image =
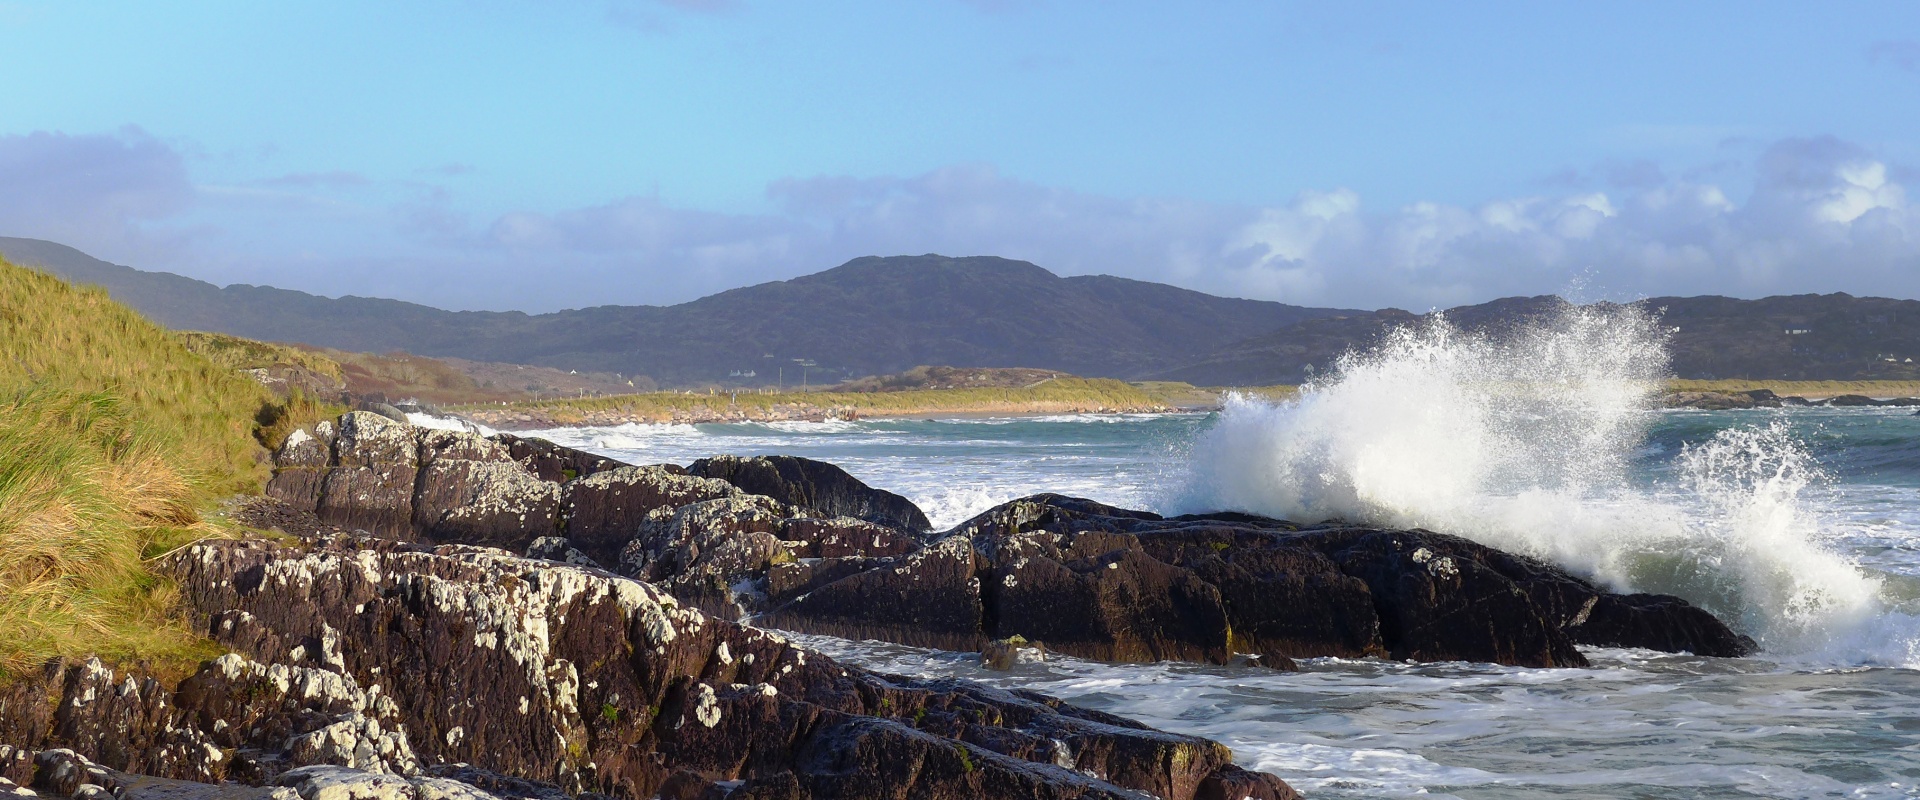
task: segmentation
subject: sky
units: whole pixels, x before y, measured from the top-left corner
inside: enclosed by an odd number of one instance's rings
[[[1581,299],[1834,292],[1920,298],[1920,114],[1920,3],[1346,3],[1005,0],[433,0],[296,4],[185,0],[178,2],[0,2],[0,235],[54,239],[110,261],[214,281],[404,299],[447,308],[540,311],[609,304],[673,304],[739,286],[813,273],[868,254],[995,255],[1028,260],[1061,274],[1113,274],[1225,295],[1321,306],[1425,310],[1519,294],[1570,293]]]

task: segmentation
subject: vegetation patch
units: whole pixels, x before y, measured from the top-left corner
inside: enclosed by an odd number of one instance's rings
[[[456,406],[463,415],[496,427],[511,426],[517,418],[534,425],[616,424],[620,422],[654,422],[874,417],[948,414],[1128,412],[1169,410],[1167,406],[1134,386],[1118,380],[1062,377],[1023,387],[859,392],[721,392],[693,393],[663,392],[529,402]]]
[[[109,658],[146,658],[165,669],[169,661],[197,660],[205,655],[204,644],[169,617],[173,589],[148,568],[148,560],[188,541],[224,532],[201,518],[203,512],[232,494],[257,493],[267,473],[265,453],[255,436],[260,416],[283,404],[260,384],[189,349],[184,341],[93,289],[73,287],[48,275],[0,261],[0,672],[18,674],[51,656],[97,654]]]

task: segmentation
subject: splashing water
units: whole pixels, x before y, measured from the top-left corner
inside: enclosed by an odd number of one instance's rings
[[[1770,651],[1870,662],[1920,663],[1913,618],[1886,609],[1879,581],[1825,547],[1806,490],[1824,479],[1816,463],[1782,425],[1732,429],[1685,450],[1675,462],[1675,479],[1650,487],[1629,480],[1629,463],[1655,416],[1648,411],[1666,373],[1665,332],[1651,316],[1630,306],[1571,307],[1499,338],[1463,333],[1443,319],[1389,333],[1372,351],[1344,356],[1330,377],[1280,404],[1230,397],[1217,425],[1195,443],[1190,475],[1165,506],[1176,511],[1230,509],[1300,520],[1343,519],[1448,532],[1564,565],[1620,590],[1672,593],[1704,605],[1753,635]]]

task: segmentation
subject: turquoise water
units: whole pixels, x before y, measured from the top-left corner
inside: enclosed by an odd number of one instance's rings
[[[1454,475],[1380,482],[1381,464],[1445,463],[1500,444],[1480,433],[1515,424],[1512,419],[1440,426],[1447,436],[1351,441],[1343,424],[1301,409],[1231,409],[1222,414],[711,425],[564,429],[536,434],[636,463],[686,462],[706,455],[786,453],[835,462],[870,484],[907,495],[944,527],[1014,497],[1050,490],[1134,508],[1184,512],[1206,498],[1230,497],[1254,507],[1289,489],[1306,463],[1338,490],[1279,508],[1315,508],[1337,494],[1346,513],[1409,519],[1514,549],[1532,550],[1626,587],[1673,591],[1713,606],[1767,645],[1756,658],[1708,659],[1624,650],[1591,650],[1592,669],[1531,670],[1482,665],[1313,660],[1300,673],[1177,664],[1112,665],[1061,659],[1000,674],[979,670],[972,655],[806,636],[808,643],[848,660],[899,673],[962,676],[1035,689],[1152,724],[1226,741],[1244,765],[1276,772],[1313,797],[1920,797],[1920,607],[1920,421],[1907,410],[1804,409],[1732,412],[1634,412],[1590,458],[1619,455],[1613,472],[1555,469],[1530,477],[1510,459],[1466,482]],[[1682,559],[1696,571],[1659,585],[1638,585],[1662,559]],[[1232,493],[1201,483],[1246,478]],[[1245,439],[1272,435],[1250,450]]]

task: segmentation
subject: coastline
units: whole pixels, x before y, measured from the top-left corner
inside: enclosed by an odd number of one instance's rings
[[[847,392],[690,394],[656,393],[518,403],[461,405],[448,408],[449,412],[498,430],[531,430],[560,427],[747,422],[780,422],[904,418],[990,417],[1096,413],[1171,413],[1181,409],[1121,381],[1072,378],[1014,389],[950,389],[904,392],[851,393]]]

